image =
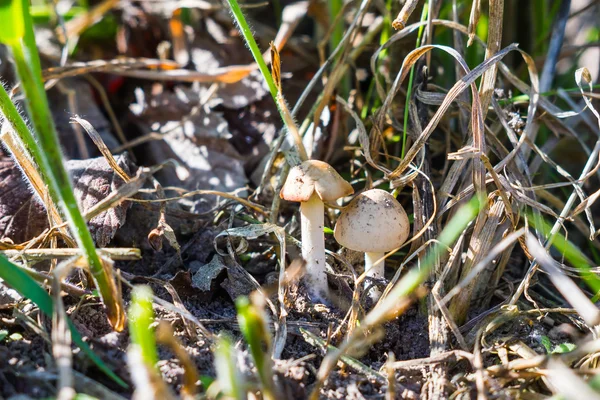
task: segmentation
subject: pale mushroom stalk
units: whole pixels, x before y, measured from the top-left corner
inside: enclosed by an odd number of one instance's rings
[[[344,209],[337,221],[334,232],[334,236],[339,243],[347,248],[365,253],[365,276],[380,279],[384,278],[385,262],[383,258],[387,252],[400,247],[407,240],[410,230],[410,226],[408,218],[403,208],[393,196],[384,190],[374,189],[363,192],[355,197]],[[381,295],[381,291],[377,287],[372,287],[368,294],[373,301],[377,301]],[[372,280],[365,280],[364,285],[365,290],[372,285]]]
[[[376,279],[380,279],[384,277],[385,264],[385,260],[381,259],[385,256],[385,252],[365,252],[365,266],[366,276]],[[374,287],[370,292],[371,298],[379,298],[381,294],[380,290]],[[364,288],[366,289],[373,284],[368,280],[364,281]],[[381,260],[380,262],[377,261]]]
[[[325,300],[330,296],[327,281],[324,236],[324,201],[330,202],[353,193],[353,187],[341,177],[329,164],[315,160],[309,160],[292,168],[280,193],[280,197],[288,201],[301,202],[301,208],[302,255],[306,263],[306,278],[309,291],[314,300]]]
[[[301,215],[302,255],[307,264],[306,268],[309,272],[309,280],[312,288],[318,293],[327,293],[328,290],[325,260],[324,231],[323,233],[324,219],[324,204],[317,194],[313,194],[308,201],[302,202],[300,207]]]

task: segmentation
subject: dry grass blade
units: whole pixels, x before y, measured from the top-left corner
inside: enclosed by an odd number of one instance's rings
[[[487,59],[500,50],[502,39],[502,31],[504,4],[504,0],[491,0],[489,6],[489,16],[488,35],[486,53],[485,57]],[[494,65],[482,75],[481,81],[480,92],[483,116],[483,119],[485,119],[496,83],[497,67],[498,66]],[[473,39],[469,38],[469,46]],[[474,0],[473,7],[477,3]]]
[[[493,241],[497,233],[497,229],[506,229],[506,225],[500,224],[505,212],[504,203],[496,199],[490,208],[487,216],[478,218],[468,248],[467,259],[462,268],[461,276],[464,281],[467,278],[479,263],[489,252],[492,247]],[[487,286],[491,270],[487,270],[487,277],[481,269],[478,274],[483,275],[469,281],[451,302],[449,308],[454,320],[460,325],[465,321],[468,311],[470,307],[472,298],[487,290]]]
[[[281,65],[279,53],[273,42],[270,43],[271,67],[271,71],[274,82],[278,91],[281,92]]]
[[[435,356],[422,359],[416,359],[401,361],[394,362],[390,363],[390,368],[397,370],[403,370],[416,369],[421,368],[426,365],[439,362],[454,362],[461,359],[465,359],[470,361],[474,358],[473,354],[465,351],[457,350],[453,350],[442,354],[439,354]]]
[[[268,213],[263,206],[256,203],[251,202],[243,198],[236,195],[237,194],[211,190],[196,190],[187,192],[179,196],[171,197],[167,197],[163,199],[147,199],[149,200],[131,198],[125,199],[127,200],[142,203],[157,203],[175,201],[183,198],[190,197],[198,195],[213,195],[236,201],[251,210],[263,215],[267,215]]]
[[[270,43],[272,76],[277,90],[276,100],[286,127],[293,138],[295,146],[301,161],[305,161],[309,159],[308,155],[297,127],[292,115],[289,110],[286,102],[283,96],[281,84],[281,69],[279,51],[273,42]]]
[[[564,275],[561,270],[547,252],[531,234],[526,234],[526,243],[529,251],[537,260],[548,274],[550,279],[554,285],[572,307],[576,309],[589,327],[594,327],[600,323],[600,311],[571,279]]]
[[[62,218],[57,207],[51,199],[47,188],[37,168],[25,149],[22,143],[15,134],[11,127],[6,122],[2,124],[0,136],[2,142],[12,154],[20,168],[29,181],[38,197],[44,204],[52,220],[62,224]],[[66,235],[66,229],[62,228],[62,232]]]
[[[71,122],[81,125],[86,131],[98,149],[107,161],[110,166],[121,178],[124,182],[128,183],[131,179],[127,173],[120,167],[110,151],[102,139],[100,135],[96,130],[87,120],[83,119],[78,116],[71,117]]]
[[[133,78],[160,81],[194,82],[205,83],[211,83],[216,82],[226,84],[238,82],[249,75],[254,71],[258,69],[257,65],[253,63],[248,65],[237,65],[217,68],[207,73],[181,69],[166,70],[162,71],[156,70],[140,70],[122,69],[118,68],[110,70],[110,73]]]
[[[56,31],[59,39],[64,42],[67,38],[79,37],[83,31],[100,20],[103,16],[116,6],[120,2],[117,0],[104,0],[91,9],[89,12],[83,13],[79,16],[70,20],[65,25],[66,29],[66,39],[61,30]]]
[[[61,282],[68,274],[73,266],[73,260],[67,260],[60,264],[54,269],[53,274],[52,289],[55,309],[53,314],[52,323],[52,352],[55,359],[59,375],[58,382],[58,388],[57,400],[70,400],[75,396],[74,383],[74,379],[72,367],[71,336],[68,324],[67,316],[61,294]]]
[[[559,361],[550,361],[548,367],[547,375],[548,379],[552,384],[556,391],[569,400],[578,400],[583,399],[596,400],[600,400],[600,394],[592,389],[586,382],[575,374],[572,369],[563,364]]]
[[[126,322],[126,315],[124,309],[120,282],[110,278],[109,283],[111,291],[115,297],[113,301],[116,311],[115,315],[111,315],[111,324],[116,331],[119,332],[125,328]],[[99,254],[99,257],[103,267],[103,272],[106,276],[113,277],[120,275],[119,274],[117,269],[117,273],[114,272],[114,263],[111,259],[104,257]],[[80,257],[79,261],[84,263],[79,265],[80,267],[89,268],[87,263],[85,263]]]
[[[525,234],[525,229],[522,228],[517,231],[511,233],[507,235],[488,252],[469,272],[468,274],[462,274],[465,275],[461,281],[451,289],[445,297],[439,302],[438,307],[447,304],[450,300],[461,292],[472,280],[476,278],[481,271],[488,266],[499,256],[522,236]]]
[[[160,321],[156,329],[156,339],[158,343],[168,346],[173,354],[178,358],[182,365],[184,370],[182,387],[181,390],[181,398],[184,400],[191,400],[196,398],[197,390],[198,373],[195,366],[190,357],[175,336],[173,329],[170,324],[164,321]]]
[[[70,258],[82,255],[80,250],[76,248],[43,249],[6,250],[0,251],[0,254],[2,254],[9,258],[19,257],[31,261],[53,259],[62,260],[60,259]],[[119,260],[123,261],[130,260],[136,260],[141,259],[141,253],[139,249],[133,248],[99,248],[98,251],[104,255],[114,260]]]
[[[577,70],[575,75],[576,81],[586,105],[586,107],[590,109],[596,118],[597,120],[599,131],[600,129],[600,115],[591,102],[584,94],[584,90],[582,85],[583,81],[589,85],[589,90],[592,91],[592,81],[591,76],[589,72],[586,68],[582,68]],[[572,215],[576,215],[582,211],[582,210],[587,209],[596,201],[598,196],[598,192],[597,192],[584,201],[573,211]],[[592,236],[590,240],[593,240],[593,231]]]
[[[482,139],[483,131],[483,120],[479,100],[479,94],[473,82],[492,66],[501,60],[506,54],[517,49],[516,45],[511,45],[499,52],[471,71],[462,58],[454,49],[444,46],[430,45],[422,47],[411,52],[404,61],[402,66],[386,99],[382,108],[384,110],[389,109],[392,100],[404,78],[408,75],[409,69],[421,56],[435,48],[442,49],[454,57],[468,74],[450,89],[443,102],[422,132],[408,151],[400,164],[387,176],[391,180],[397,179],[415,157],[427,140],[443,116],[457,96],[470,85],[474,101],[472,115],[472,122],[474,138]],[[482,176],[475,176],[474,181],[477,185],[481,185]],[[382,125],[384,114],[380,113],[378,120],[378,125]],[[484,148],[475,146],[478,151],[483,152]],[[477,168],[480,174],[481,169]],[[484,145],[480,142],[479,146]]]
[[[120,58],[112,60],[96,60],[85,62],[75,62],[63,66],[46,68],[42,73],[44,82],[97,72],[106,72],[111,73],[117,70],[123,70],[145,68],[154,69],[173,70],[178,68],[178,64],[172,61],[142,58]],[[12,91],[14,95],[19,86],[17,86]]]

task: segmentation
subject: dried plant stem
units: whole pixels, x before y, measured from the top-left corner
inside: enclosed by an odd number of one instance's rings
[[[56,249],[38,249],[16,250],[8,250],[0,251],[1,254],[9,258],[17,257],[21,257],[28,260],[63,259],[83,255],[81,249],[65,248],[60,248]],[[113,260],[136,260],[141,259],[141,253],[139,249],[135,248],[99,248],[97,250]]]
[[[43,180],[34,163],[28,155],[29,153],[25,148],[21,139],[14,129],[15,127],[21,131],[28,131],[27,127],[20,118],[16,121],[20,121],[22,125],[11,125],[11,127],[2,127],[2,132],[0,135],[0,139],[13,156],[15,160],[29,181],[35,192],[44,204],[53,221],[62,224],[62,219],[55,204],[49,194],[48,189]],[[0,97],[7,94],[5,91],[0,91]],[[6,115],[4,108],[0,105],[1,112]],[[1,103],[5,103],[2,99]],[[8,102],[12,104],[9,99]],[[64,229],[61,230],[65,233]]]
[[[418,4],[419,0],[409,0],[404,3],[404,5],[398,15],[392,23],[393,28],[397,30],[403,30],[406,25],[406,23],[411,15]]]

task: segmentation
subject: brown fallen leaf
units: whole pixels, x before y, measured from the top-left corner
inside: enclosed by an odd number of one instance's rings
[[[213,289],[215,280],[227,267],[224,263],[222,257],[218,255],[214,255],[212,259],[209,263],[202,265],[198,268],[197,272],[192,275],[191,279],[193,287],[204,292],[209,292]]]
[[[107,196],[125,183],[110,167],[104,157],[85,160],[72,160],[66,163],[74,183],[74,191],[80,207],[85,212],[90,209]],[[117,206],[101,213],[90,220],[88,225],[97,246],[104,247],[112,240],[118,228],[125,223],[127,210],[130,206],[126,201]],[[128,159],[126,155],[119,155],[116,160],[123,170],[129,174],[131,173]]]
[[[206,189],[229,192],[245,186],[247,182],[241,156],[230,143],[231,136],[227,122],[220,113],[212,110],[206,105],[200,104],[204,94],[202,90],[196,91],[182,87],[175,87],[173,91],[166,91],[149,97],[141,90],[137,91],[137,103],[130,105],[135,121],[143,132],[155,132],[162,135],[163,140],[149,142],[145,151],[146,163],[160,164],[168,159],[175,159],[179,165],[177,169],[164,169],[157,174],[157,178],[164,187],[175,186],[189,190]]]
[[[22,172],[9,157],[3,156],[0,161],[0,239],[9,239],[16,243],[22,243],[39,235],[48,227],[48,222],[43,204],[32,192],[28,184],[23,178]],[[72,160],[65,163],[72,178],[75,194],[81,209],[84,213],[125,183],[114,172],[103,157],[85,160]],[[117,229],[125,223],[126,215],[129,204],[125,202],[94,217],[87,223],[98,247],[105,247],[115,235]],[[116,157],[118,163],[125,171],[130,172],[131,163],[125,154]]]
[[[29,185],[25,180],[22,172],[15,164],[11,158],[5,156],[0,161],[0,237],[3,239],[9,238],[15,243],[22,243],[39,235],[48,226],[48,222],[43,205],[35,195]]]
[[[190,264],[190,270],[186,271],[178,271],[173,278],[170,279],[169,282],[180,296],[187,298],[193,297],[201,301],[210,301],[214,295],[218,288],[218,284],[223,280],[227,267],[224,263],[222,257],[215,254],[209,263],[203,263],[199,261],[192,261]]]

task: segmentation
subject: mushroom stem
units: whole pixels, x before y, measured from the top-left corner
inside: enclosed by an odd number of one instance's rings
[[[302,255],[307,264],[307,276],[311,293],[321,299],[326,299],[329,291],[327,281],[325,259],[324,232],[323,233],[324,219],[324,204],[317,194],[313,194],[308,201],[301,203],[301,223],[302,245]]]
[[[384,277],[385,260],[381,260],[385,255],[385,252],[365,252],[365,266],[366,276],[369,277],[380,279]],[[373,288],[369,291],[369,295],[373,301],[377,301],[381,295],[381,291],[377,288]],[[364,287],[365,289],[373,283],[369,281],[364,281]],[[380,260],[382,261],[378,262]]]

